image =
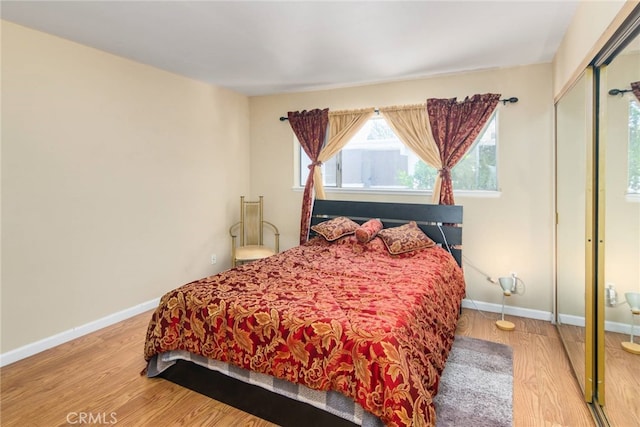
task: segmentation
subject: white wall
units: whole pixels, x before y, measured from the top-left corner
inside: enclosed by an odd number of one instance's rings
[[[2,352],[4,353],[158,297],[178,285],[219,271],[229,265],[229,221],[237,216],[239,195],[249,191],[249,100],[245,96],[181,77],[4,21],[2,27]],[[210,254],[218,253],[218,264],[210,265]]]
[[[268,219],[276,223],[283,234],[282,243],[285,248],[297,244],[302,193],[293,189],[294,177],[294,161],[293,134],[288,123],[277,120],[288,111],[328,107],[335,110],[420,103],[431,97],[462,97],[479,93],[496,92],[508,97],[517,96],[520,100],[517,104],[499,105],[499,197],[457,197],[456,202],[464,206],[464,253],[472,263],[493,276],[507,275],[514,270],[527,282],[526,296],[514,296],[507,304],[550,312],[552,308],[553,224],[553,103],[551,63],[531,66],[444,76],[427,79],[323,91],[258,97],[251,98],[251,187],[253,195],[264,195]],[[501,302],[501,293],[480,274],[467,266],[465,270],[469,297],[483,301],[497,303]],[[384,200],[399,200],[418,203],[428,203],[431,196],[363,196],[329,193],[328,198]]]

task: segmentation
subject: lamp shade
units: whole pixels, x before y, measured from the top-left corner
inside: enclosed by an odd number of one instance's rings
[[[630,307],[633,314],[640,314],[640,292],[626,292],[625,295],[626,300]]]
[[[499,279],[499,283],[502,289],[505,296],[510,296],[512,292],[512,290],[514,286],[514,278],[512,277],[500,277]]]

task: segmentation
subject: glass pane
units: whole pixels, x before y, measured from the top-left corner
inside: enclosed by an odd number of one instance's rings
[[[452,170],[452,176],[453,188],[457,190],[497,190],[496,143],[496,115],[494,114],[487,124],[484,130],[480,135],[476,143]]]
[[[397,190],[413,189],[420,190],[432,190],[438,172],[423,161],[401,142],[382,117],[376,117],[369,120],[339,153],[323,165],[323,184],[327,187]],[[495,113],[470,151],[452,170],[453,185],[456,190],[497,190],[496,151],[496,118]],[[310,160],[301,148],[300,186],[306,182]]]
[[[337,183],[337,156],[336,156],[322,164],[323,182],[324,187],[336,187]],[[309,158],[306,154],[303,149],[300,148],[300,186],[304,186],[309,172],[309,166],[311,162]]]
[[[342,187],[351,188],[398,189],[416,188],[412,183],[412,178],[421,160],[400,141],[383,118],[375,118],[368,121],[363,127],[342,150]]]

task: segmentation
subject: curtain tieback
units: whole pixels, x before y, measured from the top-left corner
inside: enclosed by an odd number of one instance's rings
[[[321,166],[323,163],[320,161],[315,161],[317,162],[313,162],[307,167],[311,170],[317,166]]]
[[[446,166],[438,170],[439,173],[441,177],[451,176],[450,175],[450,167]]]

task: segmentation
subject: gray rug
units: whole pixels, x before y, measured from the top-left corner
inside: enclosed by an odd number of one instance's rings
[[[513,425],[513,365],[512,348],[506,345],[463,336],[456,336],[453,346],[442,375],[438,392],[434,400],[436,409],[437,427],[454,427],[463,426],[486,427],[505,427]]]

